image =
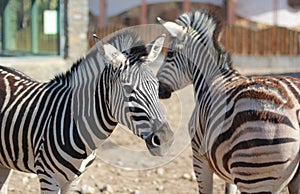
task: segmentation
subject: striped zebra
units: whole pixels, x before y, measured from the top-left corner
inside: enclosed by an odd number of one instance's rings
[[[167,152],[173,141],[173,133],[170,129],[158,100],[158,81],[147,64],[156,59],[162,48],[165,36],[160,36],[150,44],[144,45],[139,36],[128,31],[116,34],[105,43],[98,41],[94,49],[72,66],[69,72],[57,76],[47,83],[40,83],[13,69],[5,67],[0,67],[0,126],[0,189],[4,186],[12,169],[37,174],[39,178],[41,193],[65,193],[73,181],[82,174],[95,158],[96,149],[111,134],[118,123],[125,125],[136,135],[144,140],[150,152],[154,155],[163,155]]]
[[[235,184],[241,193],[278,193],[287,185],[290,193],[300,193],[299,157],[300,109],[300,79],[289,77],[262,76],[248,78],[242,75],[232,67],[231,55],[223,49],[219,41],[221,27],[221,22],[212,12],[205,10],[200,10],[190,13],[184,13],[173,22],[166,22],[159,18],[160,23],[168,30],[172,38],[164,63],[158,71],[157,76],[160,84],[159,91],[160,98],[169,98],[172,92],[182,88],[192,83],[194,87],[195,101],[196,105],[189,123],[189,129],[192,136],[193,164],[198,183],[199,193],[212,193],[213,187],[213,174],[216,174],[228,183]]]

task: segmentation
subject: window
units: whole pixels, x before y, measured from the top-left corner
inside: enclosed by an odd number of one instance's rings
[[[0,56],[13,56],[36,55],[59,55],[60,48],[59,44],[60,44],[59,34],[60,28],[59,18],[60,14],[59,9],[59,0],[0,0],[3,2],[0,6],[0,28],[1,32],[0,43]]]

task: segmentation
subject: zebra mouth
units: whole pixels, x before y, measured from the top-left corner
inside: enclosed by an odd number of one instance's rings
[[[162,99],[166,99],[170,98],[173,91],[168,85],[163,83],[159,81],[159,98]]]

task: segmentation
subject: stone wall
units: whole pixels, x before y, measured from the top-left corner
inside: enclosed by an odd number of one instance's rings
[[[86,38],[88,27],[88,1],[86,0],[67,0],[67,34],[67,56],[68,60],[75,61],[81,57],[84,56],[87,51],[88,46],[87,45],[87,36]]]

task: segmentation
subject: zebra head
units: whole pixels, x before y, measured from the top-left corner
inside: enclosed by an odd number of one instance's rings
[[[164,62],[160,69],[158,70],[157,77],[159,81],[159,97],[163,99],[170,97],[172,92],[182,88],[188,85],[192,82],[192,76],[189,66],[188,68],[189,60],[186,56],[182,51],[182,49],[185,43],[187,38],[186,33],[187,29],[184,27],[177,24],[173,22],[166,22],[162,20],[162,19],[158,17],[158,21],[167,29],[171,36],[171,42],[168,49]]]
[[[192,83],[193,79],[193,72],[198,71],[200,76],[201,69],[195,69],[196,65],[202,63],[205,57],[201,56],[200,49],[205,50],[209,44],[214,44],[211,37],[216,35],[216,24],[213,18],[208,13],[204,12],[198,12],[192,13],[184,13],[173,22],[169,21],[165,21],[158,17],[158,20],[169,33],[171,37],[171,42],[166,55],[164,63],[159,70],[157,74],[157,77],[159,81],[159,98],[169,98],[172,92],[182,88]]]
[[[165,35],[160,36],[152,42],[146,45],[143,44],[137,35],[127,32],[115,36],[106,43],[98,41],[96,45],[98,50],[103,57],[106,64],[108,64],[106,70],[110,75],[108,92],[109,99],[108,106],[113,117],[121,124],[127,127],[136,135],[144,139],[149,150],[152,155],[164,155],[169,149],[173,142],[173,133],[166,120],[166,117],[159,102],[158,95],[158,81],[150,68],[148,64],[156,59],[162,50]],[[124,44],[126,45],[124,49]]]

